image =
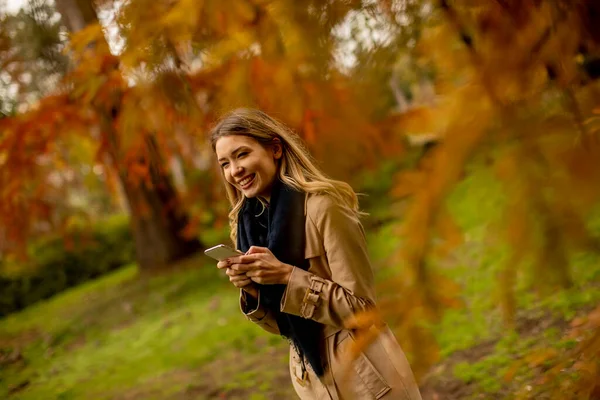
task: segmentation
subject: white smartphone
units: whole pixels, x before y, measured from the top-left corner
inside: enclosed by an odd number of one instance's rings
[[[220,244],[210,248],[204,251],[206,255],[218,261],[221,261],[231,257],[235,257],[245,254],[240,251],[235,250],[227,245]]]

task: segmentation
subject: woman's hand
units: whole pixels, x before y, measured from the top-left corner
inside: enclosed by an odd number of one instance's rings
[[[245,255],[230,258],[231,264],[230,268],[239,273],[243,273],[254,282],[261,284],[287,284],[293,270],[294,266],[280,262],[269,249],[264,247],[252,246]]]
[[[220,269],[225,269],[231,283],[235,286],[242,289],[254,298],[258,298],[258,290],[252,280],[247,276],[245,272],[241,271],[237,271],[229,267],[231,264],[230,260],[224,260],[217,263],[217,267]]]

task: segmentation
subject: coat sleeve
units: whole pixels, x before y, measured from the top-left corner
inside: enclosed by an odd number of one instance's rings
[[[328,265],[331,271],[331,280],[323,278],[297,267],[294,268],[281,302],[281,311],[316,321],[323,324],[343,328],[345,321],[356,313],[374,307],[375,302],[373,273],[368,254],[364,231],[361,224],[350,211],[334,203],[329,196],[320,196],[319,202],[315,212],[306,214],[315,225],[322,241]]]
[[[244,290],[240,289],[240,308],[242,312],[246,317],[246,318],[255,323],[267,332],[279,335],[280,334],[278,326],[272,311],[263,306],[260,302],[260,293],[259,291],[258,301],[248,296]]]

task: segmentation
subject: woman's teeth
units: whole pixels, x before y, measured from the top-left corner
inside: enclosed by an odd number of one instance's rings
[[[254,176],[255,175],[252,175],[248,177],[239,182],[240,186],[244,186],[251,182]]]

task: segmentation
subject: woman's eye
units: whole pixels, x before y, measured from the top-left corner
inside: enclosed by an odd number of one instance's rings
[[[248,152],[247,152],[243,151],[245,152],[241,152],[238,154],[238,158],[240,158],[248,154]]]
[[[221,168],[223,169],[229,165],[229,164],[230,163],[226,162],[221,164]]]

